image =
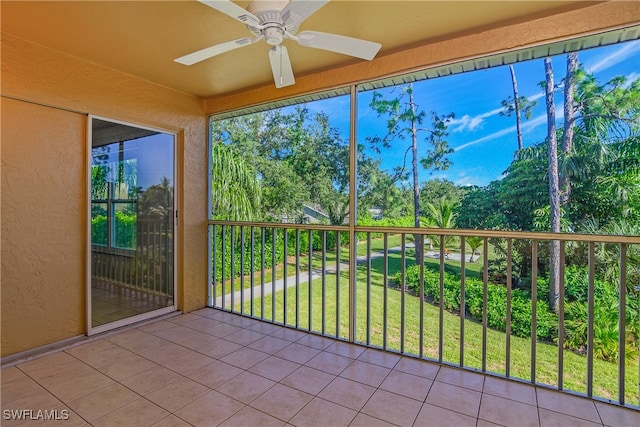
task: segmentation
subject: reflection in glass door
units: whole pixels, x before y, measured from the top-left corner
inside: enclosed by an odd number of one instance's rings
[[[89,331],[94,333],[120,326],[155,315],[175,310],[174,249],[174,135],[95,118],[91,118],[91,152],[90,215],[91,223],[89,307],[90,312]]]

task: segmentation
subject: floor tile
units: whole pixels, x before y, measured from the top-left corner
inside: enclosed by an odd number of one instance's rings
[[[412,426],[422,406],[422,402],[382,390],[377,390],[362,409],[361,412],[379,419],[402,426]]]
[[[246,371],[217,387],[216,390],[241,402],[245,403],[249,403],[268,390],[276,384],[275,382]]]
[[[491,377],[486,377],[484,383],[483,393],[487,393],[493,395],[524,403],[531,405],[537,405],[535,387],[531,385],[519,383],[514,381]]]
[[[309,402],[314,396],[281,384],[277,384],[250,403],[250,406],[267,413],[285,422],[289,420]]]
[[[350,358],[355,359],[361,355],[366,349],[365,347],[353,344],[337,341],[336,341],[324,350],[326,351]]]
[[[537,388],[536,392],[537,396],[538,406],[542,408],[572,416],[593,422],[600,423],[600,417],[593,401],[576,396],[551,390]]]
[[[96,427],[125,426],[150,426],[169,415],[169,412],[143,398],[139,398],[133,402],[103,416],[93,421],[92,425]]]
[[[467,427],[476,427],[476,417],[470,416],[429,404],[424,404],[421,409],[417,417],[414,426],[444,426]]]
[[[290,345],[284,348],[275,354],[277,356],[298,363],[303,364],[307,362],[321,352],[321,350],[295,343],[290,343]]]
[[[175,415],[194,426],[199,426],[208,427],[218,425],[236,413],[244,407],[243,403],[224,395],[216,391],[211,391],[176,412]]]
[[[28,377],[23,377],[6,383],[3,381],[1,389],[1,397],[0,401],[2,410],[39,409],[50,409],[62,405],[61,401],[44,388]]]
[[[178,374],[162,366],[156,365],[156,366],[127,378],[121,381],[121,383],[141,395],[146,395],[172,382],[176,381],[182,377]]]
[[[484,384],[484,375],[453,368],[445,367],[441,367],[436,377],[436,380],[442,382],[458,386],[477,391],[482,391]]]
[[[324,350],[335,342],[329,338],[313,334],[306,334],[296,341],[299,344],[318,349],[319,350]]]
[[[241,330],[225,336],[225,340],[231,341],[238,344],[246,346],[265,337],[265,335],[251,330],[241,329]]]
[[[291,424],[297,427],[337,426],[348,426],[358,413],[355,411],[320,398],[316,397],[290,420]]]
[[[289,341],[282,339],[268,336],[264,336],[264,337],[260,339],[249,344],[248,347],[267,353],[272,354],[276,353],[291,344]]]
[[[187,352],[180,354],[176,357],[159,363],[162,365],[173,371],[183,375],[196,371],[214,361],[214,359],[192,350],[188,350]]]
[[[303,366],[292,373],[280,382],[283,384],[314,395],[318,393],[337,377],[336,376],[328,373],[305,366]]]
[[[212,389],[216,388],[234,377],[244,372],[242,369],[236,367],[220,361],[215,360],[211,363],[187,375],[187,377]]]
[[[378,388],[388,391],[423,402],[428,394],[429,390],[433,383],[433,380],[406,373],[395,371],[390,372],[383,382]]]
[[[402,357],[400,359],[393,369],[399,371],[431,379],[435,379],[440,367],[439,365],[430,362],[408,357]]]
[[[225,337],[232,334],[242,331],[242,328],[226,323],[219,323],[203,330],[202,332],[206,333],[206,334],[221,338]]]
[[[528,426],[535,427],[539,426],[538,411],[538,407],[487,394],[483,394],[480,407],[479,418],[505,426],[522,427]]]
[[[160,347],[155,348],[146,351],[140,354],[141,356],[146,358],[156,363],[160,364],[169,360],[174,359],[179,356],[183,354],[188,353],[190,350],[184,347],[169,341],[165,341]]]
[[[153,427],[190,427],[191,425],[186,421],[172,414],[170,414],[157,422],[153,424]]]
[[[541,408],[539,408],[540,427],[594,427],[601,426],[604,424],[591,422],[583,419]],[[640,424],[629,424],[624,423],[620,424],[609,424],[612,426],[628,427],[637,426]]]
[[[476,391],[445,383],[435,381],[430,390],[425,402],[426,403],[465,414],[477,418],[481,399],[481,393]]]
[[[299,368],[301,365],[275,356],[271,356],[250,368],[249,371],[274,381],[278,382]]]
[[[337,377],[317,395],[324,399],[358,411],[362,408],[375,392],[376,388],[358,382],[343,378]]]
[[[206,355],[213,358],[218,359],[223,357],[243,347],[242,346],[233,342],[225,340],[221,338],[216,338],[216,340],[197,347],[193,348],[193,350]]]
[[[353,362],[340,373],[340,376],[372,386],[377,387],[383,382],[391,370],[380,366],[357,360]]]
[[[230,417],[219,426],[224,427],[273,427],[284,426],[284,422],[267,414],[249,406],[246,406]]]
[[[379,350],[372,349],[368,349],[358,357],[358,360],[382,366],[389,369],[393,368],[397,364],[401,357],[398,355],[386,352]]]
[[[269,357],[269,355],[265,353],[246,347],[244,347],[220,359],[222,361],[243,369],[248,369],[265,359]]]
[[[633,425],[640,426],[640,411],[623,408],[610,404],[601,402],[595,402],[596,407],[603,423],[606,425],[614,426],[619,425],[621,426],[626,425]]]
[[[47,385],[46,388],[60,400],[65,403],[67,403],[78,398],[96,391],[107,386],[116,384],[115,381],[103,374],[97,371],[94,371],[89,373],[78,375],[65,381],[52,383]]]
[[[325,352],[321,352],[304,365],[335,375],[339,374],[348,366],[353,362],[353,359],[348,358],[334,354]]]
[[[136,374],[151,368],[157,365],[147,359],[137,355],[106,366],[100,369],[100,371],[114,380],[119,381]]]
[[[362,413],[358,413],[358,415],[354,419],[349,425],[349,427],[394,427],[395,425],[379,419],[370,416]],[[418,424],[415,425],[418,426]]]
[[[122,407],[130,403],[139,398],[140,396],[120,384],[113,384],[69,402],[67,404],[71,409],[85,419],[91,422],[110,412]]]
[[[182,326],[202,332],[207,329],[219,324],[220,322],[215,320],[204,317],[198,316],[198,317],[187,322],[182,322]]]
[[[146,395],[145,397],[162,408],[170,412],[174,412],[179,409],[187,405],[212,390],[188,378],[181,378]]]
[[[149,333],[136,329],[131,330],[113,335],[106,338],[109,341],[121,347],[138,354],[159,347],[166,341]]]
[[[291,342],[294,342],[308,335],[308,333],[296,330],[289,328],[282,327],[269,335],[277,338],[281,338]]]

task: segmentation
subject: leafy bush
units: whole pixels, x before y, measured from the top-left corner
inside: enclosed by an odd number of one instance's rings
[[[565,347],[576,352],[585,353],[587,344],[587,318],[588,272],[585,268],[569,267],[565,273]],[[616,287],[601,280],[595,280],[594,285],[595,304],[594,329],[594,355],[599,358],[611,361],[618,360],[618,318],[619,296]],[[536,336],[538,340],[557,342],[558,316],[549,310],[546,299],[548,294],[548,279],[538,278],[538,302],[536,306]],[[532,302],[529,292],[521,289],[513,289],[511,296],[511,333],[516,336],[531,337]],[[487,286],[487,326],[500,331],[506,331],[507,309],[506,311],[507,288],[490,282]],[[626,318],[627,329],[625,340],[627,357],[636,357],[638,353],[638,295],[629,295],[627,299]],[[483,282],[477,279],[465,278],[465,310],[469,317],[481,322],[483,317]],[[460,275],[445,272],[443,278],[444,308],[451,311],[460,311]],[[426,268],[424,274],[424,290],[425,300],[434,304],[440,304],[440,273]],[[405,275],[407,288],[414,294],[419,295],[420,289],[420,266],[411,266],[406,269]],[[396,283],[400,282],[399,272],[392,280]]]

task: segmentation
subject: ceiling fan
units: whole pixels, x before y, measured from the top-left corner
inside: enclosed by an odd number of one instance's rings
[[[295,81],[287,49],[282,43],[286,39],[294,40],[300,45],[339,53],[367,60],[373,59],[381,47],[381,44],[344,36],[314,31],[304,31],[295,35],[300,24],[330,0],[254,0],[246,10],[228,0],[197,0],[200,2],[245,24],[255,37],[242,38],[205,48],[174,60],[185,65],[191,65],[220,54],[264,40],[272,47],[268,53],[276,88],[293,85]]]

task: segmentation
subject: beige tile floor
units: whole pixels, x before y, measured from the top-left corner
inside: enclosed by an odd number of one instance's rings
[[[2,426],[53,424],[63,426],[224,426],[468,426],[640,426],[640,412],[528,385],[438,365],[305,333],[210,309],[203,309],[196,312],[150,323],[94,339],[90,342],[1,369]],[[9,419],[19,413],[32,418],[43,417],[38,409],[67,420],[50,421]]]

